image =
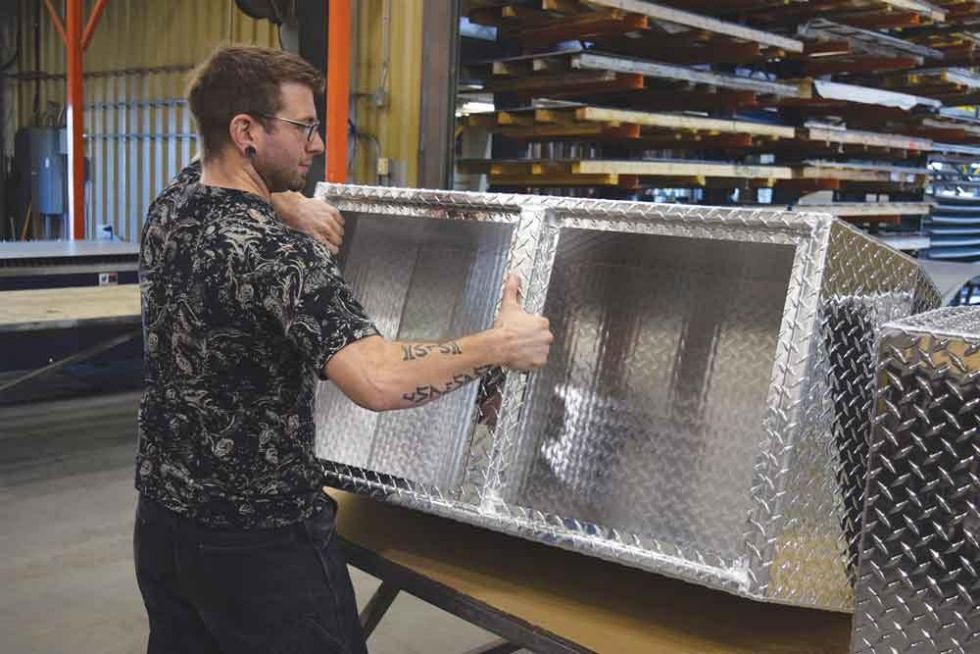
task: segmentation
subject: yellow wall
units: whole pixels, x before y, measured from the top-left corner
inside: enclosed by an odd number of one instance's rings
[[[220,43],[235,42],[278,47],[277,28],[267,21],[255,21],[239,11],[232,0],[109,0],[84,59],[86,153],[90,160],[90,183],[87,188],[86,234],[92,237],[98,224],[112,224],[116,234],[128,240],[137,239],[147,207],[169,179],[187,163],[196,152],[196,136],[190,114],[183,101],[187,72]],[[58,117],[65,104],[65,50],[50,18],[38,0],[21,0],[21,58],[18,72],[41,71],[46,78],[39,82],[21,79],[16,85],[15,127],[64,123]],[[40,10],[41,39],[37,42],[33,26]],[[35,95],[39,100],[40,113],[34,114]],[[39,43],[40,57],[35,56],[35,43]],[[60,9],[64,3],[54,0],[53,4]]]
[[[356,33],[355,67],[352,85],[356,84],[355,109],[352,117],[359,131],[377,138],[381,156],[392,161],[392,173],[388,182],[408,186],[416,186],[418,181],[419,121],[421,72],[421,58],[424,54],[422,28],[423,0],[359,0],[354,20]],[[359,139],[355,164],[355,180],[362,183],[376,184],[377,147],[366,139]],[[372,97],[364,96],[379,87],[385,54],[383,44],[383,19],[386,4],[390,8],[388,93],[385,106],[377,107]],[[443,56],[440,52],[429,56]]]
[[[84,59],[86,82],[94,75],[111,71],[166,67],[189,68],[199,62],[217,45],[224,42],[235,42],[278,47],[278,38],[275,26],[268,22],[251,19],[237,9],[233,0],[109,0]],[[50,19],[38,0],[21,0],[21,71],[41,71],[48,74],[63,74],[65,69],[64,47]],[[164,76],[156,89],[135,88],[136,93],[151,94],[131,97],[155,97],[160,92],[179,96],[183,88],[183,75],[179,73]],[[31,123],[34,82],[20,82],[17,123],[22,126]],[[41,83],[41,107],[49,100],[64,104],[64,81],[58,80]],[[35,59],[34,19],[39,10],[41,14],[40,60]],[[93,88],[91,95],[99,98],[99,92]],[[53,4],[60,8],[63,3],[55,0]],[[93,2],[88,0],[86,16]]]

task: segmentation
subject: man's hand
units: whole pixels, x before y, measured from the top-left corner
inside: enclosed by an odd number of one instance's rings
[[[284,223],[311,236],[322,243],[336,255],[343,241],[344,229],[344,219],[339,210],[323,201],[313,198],[308,198],[297,192],[286,192],[272,194],[272,203],[275,210]]]
[[[521,307],[519,295],[520,283],[517,277],[508,278],[502,304],[493,328],[450,341],[432,342],[388,341],[377,335],[360,339],[342,348],[327,361],[323,372],[346,396],[362,407],[375,411],[415,408],[437,399],[483,377],[497,365],[526,372],[539,368],[545,364],[553,338],[546,318],[526,313]]]
[[[526,313],[522,308],[520,296],[521,281],[518,277],[511,275],[507,280],[502,303],[493,327],[500,330],[507,335],[502,366],[526,372],[542,367],[546,362],[550,348],[554,338],[549,328],[549,322],[547,318]]]

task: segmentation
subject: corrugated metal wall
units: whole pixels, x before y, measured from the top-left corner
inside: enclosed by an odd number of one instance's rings
[[[356,103],[351,116],[361,136],[357,141],[353,180],[359,183],[416,186],[419,178],[418,165],[420,122],[421,58],[423,51],[423,0],[358,0],[354,17],[355,42],[353,46],[354,71],[352,77],[352,89]],[[386,179],[378,179],[378,157],[389,160],[389,174]],[[430,53],[426,56],[444,56],[444,53]]]
[[[188,71],[220,43],[231,42],[278,47],[278,34],[271,22],[252,20],[236,8],[232,0],[109,0],[84,60],[86,153],[90,160],[86,236],[92,238],[98,225],[111,224],[116,234],[127,240],[137,240],[148,205],[169,179],[187,163],[196,151],[196,134],[183,97]],[[65,99],[65,56],[62,42],[39,0],[20,0],[21,54],[17,80],[7,87],[15,92],[14,120],[17,127],[64,123],[61,114]]]

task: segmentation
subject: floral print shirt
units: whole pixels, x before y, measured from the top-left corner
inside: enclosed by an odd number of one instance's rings
[[[308,518],[329,501],[322,491],[324,472],[314,453],[314,389],[327,361],[347,344],[378,333],[342,278],[332,254],[317,241],[279,221],[270,203],[251,193],[199,184],[200,166],[192,163],[152,203],[141,236],[140,269],[144,347],[145,388],[140,407],[136,487],[145,496],[182,515],[215,527],[268,528],[283,526]]]

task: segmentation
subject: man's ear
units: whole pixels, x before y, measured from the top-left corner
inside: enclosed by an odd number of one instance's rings
[[[243,113],[235,115],[231,120],[229,124],[229,135],[232,143],[235,148],[242,156],[246,156],[249,151],[254,152],[256,143],[255,139],[257,130],[259,126],[257,122],[252,116]]]

